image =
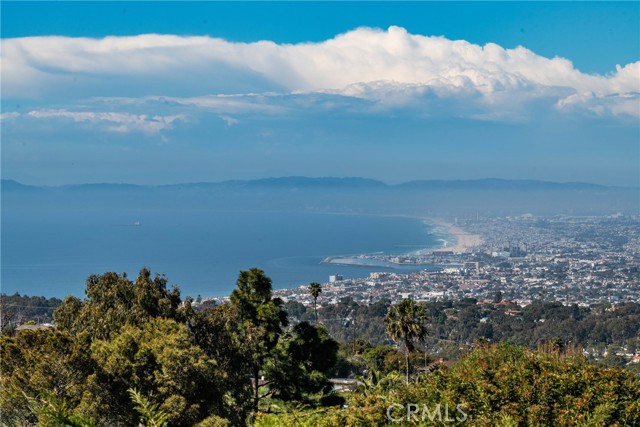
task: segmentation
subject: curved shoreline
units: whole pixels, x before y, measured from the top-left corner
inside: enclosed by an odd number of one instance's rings
[[[482,237],[479,235],[470,233],[463,229],[443,219],[437,218],[424,218],[426,221],[437,226],[444,228],[446,232],[454,238],[456,242],[454,246],[449,246],[447,240],[442,248],[434,249],[425,249],[422,253],[436,252],[451,251],[455,253],[462,253],[467,252],[471,249],[480,245],[483,243]]]
[[[482,239],[480,235],[469,233],[463,229],[442,219],[436,218],[419,217],[426,225],[433,226],[431,230],[442,244],[440,247],[419,249],[419,250],[397,255],[388,255],[382,254],[378,256],[373,256],[365,254],[357,255],[339,255],[326,257],[320,262],[323,264],[330,264],[350,266],[389,268],[396,268],[414,266],[433,266],[432,263],[419,262],[416,258],[442,253],[464,253],[482,244]],[[454,240],[456,244],[449,246],[450,240]]]

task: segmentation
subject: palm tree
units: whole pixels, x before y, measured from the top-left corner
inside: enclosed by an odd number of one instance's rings
[[[422,340],[427,336],[427,329],[426,324],[429,318],[427,307],[423,304],[417,303],[410,299],[405,299],[400,302],[390,307],[385,318],[385,329],[388,335],[396,342],[401,342],[404,348],[406,367],[406,383],[409,384],[409,356],[414,347],[414,342]]]
[[[315,322],[317,326],[318,319],[317,312],[317,299],[320,294],[322,291],[321,286],[320,284],[316,282],[312,282],[309,286],[309,292],[314,299]]]

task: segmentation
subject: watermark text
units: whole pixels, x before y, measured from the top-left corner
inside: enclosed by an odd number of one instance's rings
[[[398,404],[393,403],[387,409],[386,414],[388,419],[393,422],[410,421],[422,422],[427,421],[433,421],[437,420],[441,422],[462,422],[466,421],[468,417],[461,404],[452,407],[446,402],[443,406],[439,403],[431,405],[414,403]]]

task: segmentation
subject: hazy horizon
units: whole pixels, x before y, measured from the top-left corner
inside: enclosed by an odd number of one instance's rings
[[[424,179],[419,178],[400,181],[389,181],[363,176],[332,176],[284,175],[282,176],[267,176],[250,179],[238,178],[233,178],[216,181],[186,181],[164,182],[145,183],[126,181],[97,181],[75,182],[66,182],[54,184],[39,182],[25,182],[6,176],[1,177],[3,181],[12,181],[27,186],[47,188],[69,187],[87,185],[127,185],[143,187],[154,187],[187,185],[208,184],[220,184],[238,182],[256,182],[274,180],[301,179],[310,180],[359,180],[368,181],[382,184],[389,187],[399,186],[406,184],[415,182],[448,183],[466,183],[497,182],[556,184],[564,185],[579,184],[598,186],[614,189],[618,188],[623,189],[633,189],[640,188],[640,184],[633,186],[608,185],[594,182],[578,181],[557,181],[538,179],[500,178],[493,176],[482,177],[473,179],[440,179],[436,178]]]
[[[605,3],[577,3],[303,2],[278,3],[210,2],[2,2],[2,94],[1,98],[2,176],[22,182],[55,185],[94,182],[123,182],[143,185],[291,176],[364,176],[391,184],[415,180],[497,178],[589,183],[636,188],[640,182],[640,8],[639,2]]]

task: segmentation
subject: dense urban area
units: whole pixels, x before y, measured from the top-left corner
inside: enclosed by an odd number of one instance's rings
[[[377,272],[360,279],[339,280],[339,274],[323,287],[323,303],[335,303],[341,298],[349,296],[359,303],[370,303],[385,298],[395,302],[407,297],[420,301],[455,300],[472,297],[480,301],[492,301],[500,291],[502,298],[524,306],[535,300],[560,301],[567,305],[574,304],[585,306],[602,303],[640,302],[640,222],[638,217],[618,214],[606,217],[568,217],[564,216],[540,218],[529,215],[510,217],[466,220],[456,220],[457,225],[468,232],[482,236],[482,243],[463,253],[441,250],[422,254],[397,256],[367,255],[361,257],[395,263],[424,265],[432,268],[412,273]],[[313,303],[305,286],[296,289],[278,290],[275,294],[287,300],[295,300],[307,304]]]
[[[383,318],[387,306],[407,298],[427,303],[431,310],[433,343],[428,347],[433,353],[450,358],[473,346],[476,340],[508,341],[531,347],[551,338],[562,341],[564,345],[580,345],[584,354],[590,358],[635,368],[640,366],[640,343],[637,326],[640,303],[640,230],[638,217],[617,214],[605,217],[535,217],[531,215],[454,221],[458,227],[468,233],[481,236],[482,243],[462,253],[444,250],[402,256],[368,255],[363,259],[393,263],[423,265],[428,268],[413,273],[375,272],[365,278],[344,280],[337,274],[322,286],[320,318],[334,336],[344,341],[360,338],[373,343],[385,342]],[[287,301],[290,312],[301,313],[314,302],[306,287],[278,290],[274,293]]]

